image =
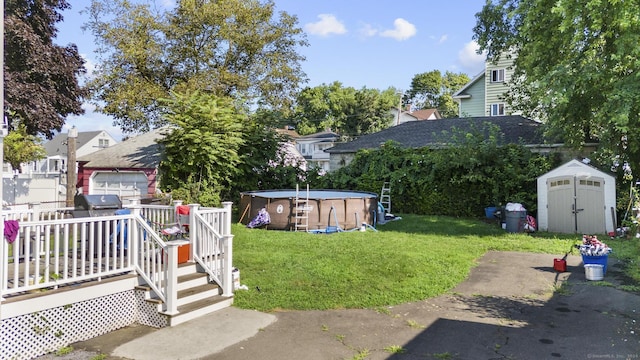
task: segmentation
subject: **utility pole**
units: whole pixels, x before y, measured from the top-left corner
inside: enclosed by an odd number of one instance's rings
[[[74,126],[68,130],[67,145],[67,168],[66,201],[66,207],[74,207],[74,198],[76,186],[77,179],[76,168],[76,139],[78,135],[77,130]]]

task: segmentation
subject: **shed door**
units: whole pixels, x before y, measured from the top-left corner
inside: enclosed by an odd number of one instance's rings
[[[565,176],[561,177],[551,178],[547,180],[548,196],[548,231],[552,232],[573,233],[575,229],[575,219],[572,207],[574,203],[574,176]]]
[[[139,197],[148,193],[148,180],[146,176],[143,172],[94,172],[90,183],[89,194],[114,194],[120,196],[121,200],[123,198]]]
[[[553,232],[568,233],[601,234],[606,232],[605,221],[604,196],[604,178],[563,176],[561,177],[551,178],[547,181],[548,195],[548,231]]]
[[[587,178],[576,178],[576,192],[577,224],[578,232],[584,234],[601,234],[606,233],[604,195],[604,179],[591,177]]]

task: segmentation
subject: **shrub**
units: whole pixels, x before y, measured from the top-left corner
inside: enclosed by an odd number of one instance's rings
[[[323,181],[322,186],[339,189],[354,189],[378,193],[384,181],[391,182],[392,211],[402,213],[429,214],[456,216],[477,216],[484,213],[483,208],[490,205],[497,205],[513,202],[520,202],[533,214],[537,209],[537,197],[536,178],[558,165],[558,158],[533,153],[523,145],[515,144],[499,145],[500,141],[497,130],[491,128],[477,133],[456,133],[449,135],[447,143],[452,145],[436,149],[425,148],[413,149],[402,148],[391,142],[385,143],[380,149],[359,151],[350,165],[329,174]]]

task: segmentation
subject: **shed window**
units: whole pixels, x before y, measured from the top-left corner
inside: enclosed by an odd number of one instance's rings
[[[580,185],[586,186],[601,187],[601,183],[600,181],[584,180],[580,180]]]

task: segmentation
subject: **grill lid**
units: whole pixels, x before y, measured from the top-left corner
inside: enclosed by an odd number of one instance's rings
[[[109,194],[99,195],[86,195],[83,194],[74,196],[74,205],[76,209],[89,210],[117,209],[122,208],[122,204],[120,198],[116,195]]]

